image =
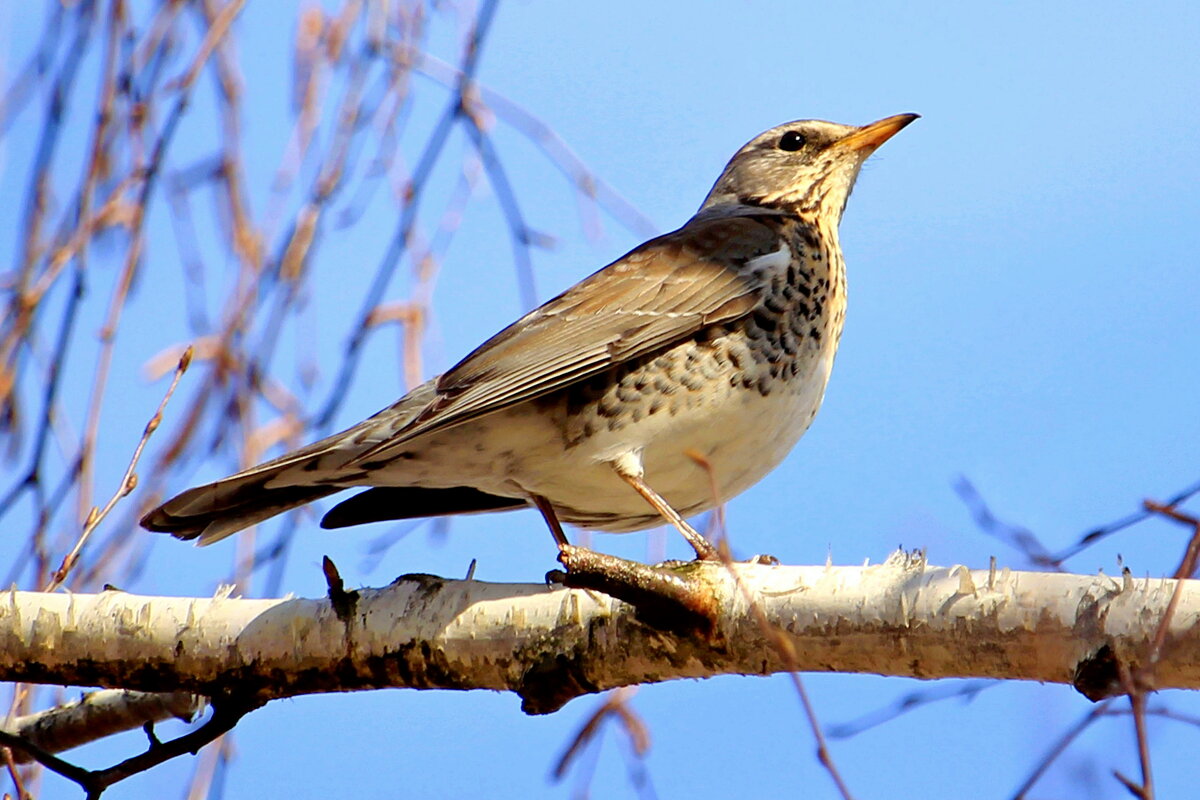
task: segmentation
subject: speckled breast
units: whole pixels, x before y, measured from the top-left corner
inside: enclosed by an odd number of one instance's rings
[[[566,445],[588,453],[588,461],[606,461],[632,448],[642,451],[647,482],[684,515],[701,512],[753,485],[782,460],[811,423],[821,403],[842,328],[845,304],[844,280],[836,247],[823,247],[811,228],[797,224],[791,232],[792,259],[764,268],[762,300],[746,318],[701,330],[693,339],[577,384],[566,391],[561,424]],[[585,508],[572,521],[586,526],[617,529],[612,519],[589,521]],[[646,515],[643,525],[628,519],[622,529],[659,524],[653,513]],[[718,491],[714,497],[713,484],[694,456],[699,456],[710,465]]]

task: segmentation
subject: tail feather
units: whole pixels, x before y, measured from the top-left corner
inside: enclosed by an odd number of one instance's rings
[[[353,427],[229,477],[185,491],[147,513],[140,521],[143,527],[207,546],[267,519],[355,485],[362,485],[368,474],[354,461],[406,426],[434,400],[436,392],[432,380],[413,389],[398,402]],[[467,487],[429,490],[414,487],[384,488],[362,493],[335,508],[325,520],[326,528],[380,520],[514,508],[523,505],[525,501],[493,496]]]
[[[145,515],[140,524],[151,531],[165,532],[184,540],[198,539],[197,545],[207,545],[227,537],[257,523],[339,491],[345,487],[322,485],[297,485],[269,488],[265,485],[276,475],[272,471],[267,474],[236,476],[185,491]]]
[[[359,493],[341,502],[324,515],[320,527],[328,529],[345,527],[373,522],[509,510],[526,507],[527,500],[492,495],[470,487],[431,488],[417,487],[375,487]]]
[[[344,489],[350,484],[337,480],[346,475],[345,463],[364,447],[374,446],[376,436],[384,435],[425,405],[432,392],[432,384],[428,383],[415,389],[395,404],[353,427],[221,480],[182,492],[146,514],[140,524],[151,531],[165,532],[184,540],[198,539],[199,546],[211,544],[252,525]],[[362,472],[355,468],[350,474]]]

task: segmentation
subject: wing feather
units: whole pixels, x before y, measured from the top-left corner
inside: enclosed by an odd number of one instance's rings
[[[746,215],[691,222],[677,231],[649,241],[499,332],[435,381],[436,398],[385,441],[357,456],[352,463],[378,460],[413,437],[474,419],[569,386],[621,363],[668,348],[698,332],[703,327],[745,316],[758,304],[763,277],[739,268],[752,260],[780,252],[781,244],[776,217]]]

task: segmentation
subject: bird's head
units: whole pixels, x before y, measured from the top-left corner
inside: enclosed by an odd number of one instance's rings
[[[882,144],[917,118],[917,114],[900,114],[860,127],[849,126],[818,120],[793,121],[773,128],[757,136],[740,149],[729,162],[701,207],[701,213],[718,210],[728,206],[760,206],[807,214],[832,214],[835,223],[840,217],[862,164]]]

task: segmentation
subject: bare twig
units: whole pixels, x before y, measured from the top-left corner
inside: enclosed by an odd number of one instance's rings
[[[643,721],[629,706],[629,701],[637,691],[637,687],[623,687],[612,691],[608,695],[586,719],[557,761],[552,771],[552,775],[555,780],[561,780],[576,761],[585,747],[596,739],[604,722],[613,718],[617,719],[627,733],[636,756],[641,757],[648,752],[650,745],[649,733]]]
[[[480,9],[466,47],[462,72],[455,95],[448,103],[429,137],[405,190],[405,205],[396,231],[357,315],[358,321],[353,330],[328,399],[316,417],[316,426],[319,431],[327,430],[347,394],[347,390],[357,368],[368,331],[367,323],[375,307],[379,305],[403,254],[407,251],[422,194],[455,125],[463,114],[466,94],[471,90],[480,55],[496,9],[497,0],[485,0]]]
[[[853,796],[841,775],[829,751],[821,723],[812,704],[800,673],[796,651],[792,643],[782,631],[768,620],[757,598],[737,572],[730,568],[733,563],[727,538],[720,541],[718,549],[722,560],[733,577],[753,616],[763,633],[768,639],[788,668],[787,672],[799,699],[816,744],[816,759],[828,773],[843,800],[852,800]]]
[[[1176,584],[1170,601],[1159,623],[1151,648],[1147,654],[1146,669],[1149,673],[1160,658],[1166,639],[1170,623],[1174,616],[1182,593],[1183,581],[1194,576],[1200,556],[1200,519],[1180,512],[1174,508],[1174,504],[1161,504],[1147,500],[1144,504],[1147,510],[1167,517],[1184,525],[1192,527],[1193,531],[1180,564],[1175,572]]]
[[[852,795],[830,754],[820,721],[808,695],[801,676],[794,646],[781,629],[769,621],[756,596],[732,567],[734,563],[731,552],[729,539],[726,535],[719,541],[717,551],[725,567],[736,583],[737,589],[746,602],[758,626],[786,665],[789,676],[799,699],[817,746],[816,755],[819,763],[826,769],[840,794],[846,800],[852,800]],[[706,470],[715,501],[717,498],[717,477],[710,461],[698,452],[686,452],[688,456],[702,469]],[[724,529],[723,513],[720,520],[721,529]],[[765,558],[774,562],[773,556]]]
[[[1121,683],[1130,701],[1130,709],[1134,724],[1135,736],[1141,774],[1140,784],[1134,782],[1114,769],[1114,776],[1132,793],[1143,800],[1153,800],[1154,794],[1151,759],[1146,722],[1146,686],[1139,680],[1142,675],[1135,675],[1124,662],[1118,662],[1117,667]]]
[[[190,363],[193,351],[189,346],[180,358],[173,378],[156,411],[145,427],[117,490],[102,509],[92,509],[75,544],[63,559],[44,591],[52,591],[63,584],[78,560],[80,552],[95,529],[119,501],[133,491],[137,484],[136,468],[148,440],[162,422],[162,414]]]
[[[953,488],[971,512],[978,527],[984,532],[1011,546],[1023,555],[1030,564],[1040,567],[1058,570],[1062,569],[1061,559],[1055,557],[1043,544],[1033,532],[1026,528],[1003,522],[994,515],[972,483],[964,477],[960,476]]]
[[[928,689],[917,690],[903,695],[886,707],[866,714],[854,720],[826,727],[826,734],[832,738],[850,738],[870,729],[891,721],[909,712],[937,702],[954,699],[959,699],[965,702],[973,701],[983,691],[1000,686],[1002,682],[981,680],[943,682]]]
[[[1091,709],[1073,726],[1069,729],[1052,745],[1050,749],[1039,761],[1031,773],[1012,795],[1012,800],[1024,800],[1035,784],[1043,777],[1050,767],[1086,729],[1107,713],[1115,701],[1110,699],[1101,702]]]

